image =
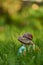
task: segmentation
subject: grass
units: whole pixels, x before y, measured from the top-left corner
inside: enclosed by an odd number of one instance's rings
[[[25,11],[20,14],[19,15],[17,14],[17,15],[15,14],[16,16],[15,17],[14,20],[13,20],[14,24],[9,25],[5,24],[5,28],[4,31],[2,31],[0,32],[0,65],[43,65],[43,10],[40,9],[39,11],[35,11],[30,9],[28,12],[27,11]],[[18,50],[19,48],[22,44],[18,41],[18,38],[21,35],[27,32],[30,32],[33,35],[33,42],[38,45],[40,49],[40,53],[37,54],[37,53],[35,53],[35,57],[31,58],[31,56],[29,56],[29,54],[27,54],[27,56],[17,56]],[[0,23],[1,25],[4,25],[2,24],[4,22]],[[27,16],[25,15],[26,12]],[[8,20],[9,20],[9,17]],[[8,22],[10,22],[8,21]],[[32,55],[33,53],[31,55]],[[37,14],[38,13],[38,14]],[[36,14],[37,14],[37,15]],[[8,15],[7,16],[8,16]],[[26,17],[25,16],[26,16]],[[2,20],[1,20],[2,21]]]
[[[2,38],[0,39],[0,65],[26,65],[27,64],[28,65],[29,64],[29,65],[36,65],[37,64],[37,65],[43,65],[43,33],[42,33],[43,32],[43,29],[42,28],[41,29],[39,27],[36,26],[36,29],[38,29],[38,30],[35,30],[34,28],[32,28],[33,26],[32,27],[31,26],[29,27],[29,26],[23,28],[19,28],[19,27],[18,28],[16,26],[6,26],[4,33],[1,33],[1,34],[6,34],[4,36],[5,37],[5,40],[3,41],[1,39],[3,39],[3,35]],[[28,56],[17,56],[17,53],[18,53],[18,48],[21,46],[21,43],[17,40],[19,35],[22,35],[23,33],[29,32],[33,34],[33,36],[34,37],[33,40],[35,44],[37,44],[39,46],[40,49],[40,53],[39,54],[37,54],[37,57],[35,53],[35,58],[32,59],[29,55],[29,53]],[[30,25],[32,24],[32,25],[36,25],[35,23],[33,24],[30,22]],[[37,24],[38,25],[38,24]],[[33,29],[33,30],[32,29]]]
[[[21,46],[19,45],[20,46],[15,45],[17,44],[11,41],[5,42],[7,43],[1,42],[0,43],[0,65],[21,65],[19,64],[23,65],[27,65],[25,64],[29,65],[27,64],[32,65],[30,64],[34,65],[38,64],[36,65],[43,65],[43,43],[42,45],[43,41],[43,40],[38,41],[40,40],[37,41],[36,39],[36,43],[37,42],[39,46],[41,51],[39,52],[41,53],[37,54],[37,57],[35,54],[35,58],[31,58],[28,53],[28,56],[17,56],[17,52],[19,47]]]

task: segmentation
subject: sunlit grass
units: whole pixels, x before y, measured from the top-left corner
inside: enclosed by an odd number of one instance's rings
[[[24,10],[20,13],[16,13],[18,12],[14,13],[11,17],[10,15],[11,19],[10,21],[9,20],[8,18],[8,21],[7,20],[7,22],[3,22],[7,19],[6,18],[2,19],[0,17],[0,24],[2,27],[5,23],[5,27],[1,28],[0,29],[0,65],[43,65],[43,6],[41,9],[40,7],[37,11],[30,8],[28,9],[29,8],[23,9]],[[40,53],[38,55],[36,54],[35,54],[35,58],[32,58],[28,55],[30,54],[26,54],[29,56],[20,56],[22,57],[18,56],[17,57],[18,52],[18,48],[22,45],[18,40],[18,38],[19,36],[25,34],[23,33],[27,33],[27,32],[31,33],[33,36],[33,42],[38,45],[40,49]],[[9,22],[12,22],[12,24],[8,24],[6,23],[9,21]],[[6,14],[5,17],[7,17],[7,16]],[[9,18],[9,14],[8,16]],[[10,7],[11,9],[11,6]],[[9,11],[10,13],[10,10]],[[37,58],[36,56],[37,55]]]

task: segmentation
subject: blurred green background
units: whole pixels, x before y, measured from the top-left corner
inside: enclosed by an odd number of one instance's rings
[[[36,64],[39,65],[43,65],[43,0],[29,0],[31,1],[27,0],[1,0],[0,3],[0,65],[16,65],[17,62],[17,65],[26,65],[27,62],[27,65],[29,64],[30,65],[36,65]],[[27,32],[30,32],[33,36],[33,40],[35,43],[36,44],[40,47],[41,51],[41,52],[37,57],[35,60],[37,61],[35,63],[33,62],[35,61],[30,59],[30,61],[29,63],[27,57],[25,60],[24,58],[20,59],[22,58],[18,59],[17,58],[17,53],[18,49],[21,45],[22,44],[18,41],[18,37],[23,34]],[[19,62],[17,61],[20,60]],[[24,61],[22,60],[24,59]]]

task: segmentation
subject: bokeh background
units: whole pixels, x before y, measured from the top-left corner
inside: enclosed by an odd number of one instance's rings
[[[0,0],[0,65],[16,65],[16,63],[19,63],[17,65],[26,65],[27,62],[27,65],[29,64],[30,65],[36,65],[36,64],[39,65],[43,65],[43,0]],[[23,34],[27,32],[30,32],[33,36],[33,40],[35,44],[36,44],[40,47],[41,51],[41,53],[39,54],[37,59],[35,59],[36,61],[34,64],[34,60],[29,59],[31,60],[30,61],[28,64],[28,59],[27,58],[23,60],[23,58],[21,59],[22,58],[18,59],[17,58],[17,53],[18,49],[21,45],[22,44],[18,41],[18,37]],[[19,62],[17,61],[20,60]]]

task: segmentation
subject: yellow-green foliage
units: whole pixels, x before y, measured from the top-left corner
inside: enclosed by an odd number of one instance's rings
[[[8,2],[11,0],[4,0],[7,2],[3,2],[3,8],[5,11],[5,13],[7,9],[8,13],[7,13],[3,16],[4,15],[0,15],[0,65],[43,65],[43,7],[39,7],[39,9],[38,10],[34,10],[30,7],[31,8],[26,7],[28,8],[24,8],[21,12],[16,11],[19,9],[16,9],[15,12],[13,8],[14,8],[13,6],[15,5],[13,1],[13,5],[11,1],[10,4]],[[21,44],[18,40],[18,38],[19,36],[24,34],[24,33],[28,32],[29,32],[33,35],[33,39],[34,43],[38,45],[40,49],[40,52],[37,56],[37,53],[35,53],[35,57],[32,58],[28,55],[30,54],[26,54],[29,56],[23,57],[25,56],[20,57],[19,55],[19,57],[17,56],[18,50],[18,49],[21,45]],[[20,5],[16,6],[15,7],[16,8]],[[17,0],[13,0],[15,1]]]

